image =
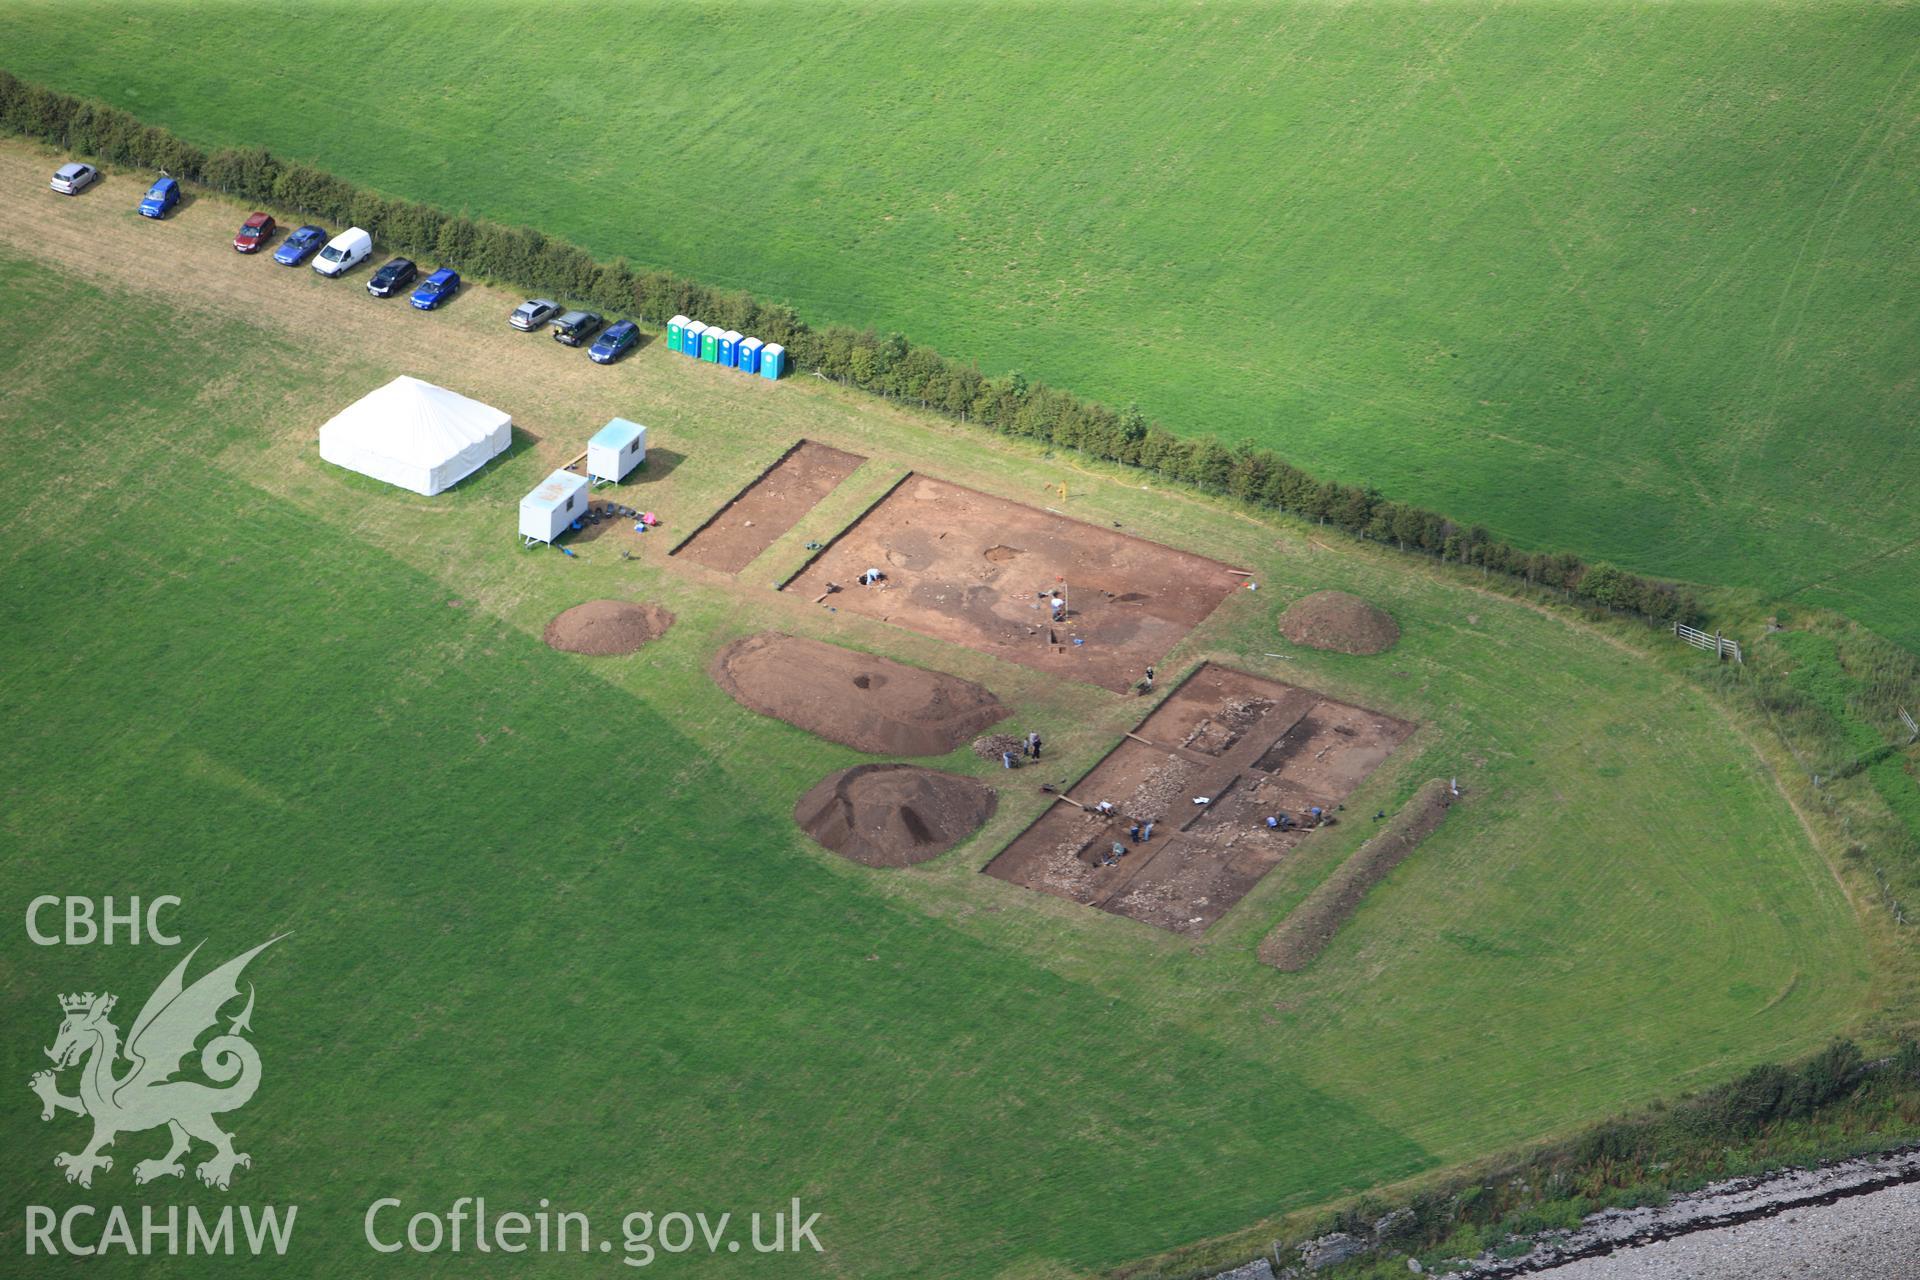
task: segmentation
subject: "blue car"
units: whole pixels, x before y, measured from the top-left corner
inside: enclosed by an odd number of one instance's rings
[[[304,262],[328,241],[328,233],[324,228],[312,225],[304,225],[290,233],[282,245],[273,255],[274,261],[284,266],[297,266]]]
[[[611,363],[638,344],[640,333],[637,325],[630,320],[617,323],[610,327],[593,343],[588,354],[593,361],[604,364]]]
[[[448,268],[441,268],[430,275],[410,294],[410,303],[415,309],[432,310],[454,295],[460,287],[461,281],[457,272]]]
[[[162,177],[153,184],[140,203],[139,211],[142,216],[155,219],[161,219],[180,202],[180,191],[178,182],[170,177]]]

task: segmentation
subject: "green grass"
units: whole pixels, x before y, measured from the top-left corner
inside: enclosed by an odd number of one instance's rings
[[[734,581],[591,548],[580,562],[514,547],[510,509],[597,405],[529,412],[551,435],[435,502],[346,478],[313,457],[312,430],[347,394],[394,374],[374,311],[364,332],[288,327],[239,296],[145,297],[0,251],[0,723],[0,888],[14,908],[35,893],[181,894],[178,928],[217,956],[293,930],[254,970],[266,1086],[235,1122],[255,1160],[235,1195],[131,1189],[126,1173],[152,1137],[128,1137],[92,1193],[61,1184],[48,1161],[77,1138],[75,1121],[43,1127],[23,1088],[57,1022],[56,991],[113,988],[131,1007],[176,957],[158,950],[3,947],[4,1074],[21,1092],[1,1118],[0,1249],[18,1253],[22,1205],[228,1199],[302,1204],[292,1275],[364,1272],[359,1216],[377,1195],[437,1209],[468,1193],[523,1208],[544,1195],[607,1226],[628,1209],[767,1210],[795,1195],[826,1214],[818,1273],[970,1275],[1103,1267],[1330,1196],[1472,1156],[1816,1045],[1867,1011],[1871,962],[1845,901],[1763,768],[1705,693],[1631,650],[1378,548],[1322,550],[1220,505],[1073,472],[1076,515],[1120,519],[1256,569],[1261,590],[1237,593],[1167,665],[1240,661],[1421,722],[1420,735],[1354,797],[1355,812],[1395,802],[1432,774],[1458,774],[1477,797],[1384,884],[1311,971],[1283,976],[1251,960],[1256,940],[1367,832],[1360,821],[1328,831],[1196,944],[976,874],[1044,799],[1015,786],[984,836],[925,868],[889,875],[847,865],[800,840],[786,816],[795,796],[854,754],[739,709],[702,672],[727,637],[778,624],[983,679],[1048,736],[1064,773],[1086,767],[1138,713],[1138,704],[773,594],[756,566]],[[1060,466],[826,386],[718,381],[653,344],[594,385],[643,412],[681,461],[640,492],[684,529],[800,434],[869,452],[877,476],[905,464],[1023,497]],[[1388,606],[1405,636],[1387,657],[1262,659],[1284,601],[1335,584]],[[662,600],[679,616],[668,637],[631,658],[594,662],[548,652],[538,631],[560,607],[609,593]],[[434,320],[448,345],[498,340],[497,300],[480,291]],[[538,375],[501,369],[505,392],[537,397]],[[324,287],[292,273],[260,277],[276,290]],[[222,218],[210,207],[188,211],[170,234]],[[946,763],[1002,781],[962,752]]]
[[[1878,749],[1887,744],[1887,735],[1857,715],[1852,705],[1859,692],[1859,686],[1842,665],[1836,641],[1832,636],[1815,632],[1790,632],[1779,635],[1774,641],[1796,664],[1787,676],[1787,684],[1830,717],[1837,734],[1854,754],[1859,755]]]
[[[1786,676],[1787,685],[1823,713],[1829,748],[1821,757],[1823,769],[1848,771],[1864,760],[1870,761],[1864,771],[1893,818],[1907,830],[1909,848],[1920,849],[1920,783],[1914,774],[1920,755],[1910,750],[1896,753],[1910,735],[1894,718],[1893,707],[1912,701],[1910,664],[1904,681],[1888,680],[1885,688],[1875,688],[1874,677],[1886,677],[1890,673],[1875,667],[1871,647],[1853,653],[1851,664],[1841,651],[1839,638],[1829,633],[1789,631],[1770,638],[1794,664]]]
[[[798,303],[808,315],[899,330],[996,371],[1016,370],[1163,418],[1176,429],[1264,441],[1308,468],[1480,521],[1523,542],[1837,608],[1920,647],[1920,540],[1911,353],[1920,342],[1920,249],[1911,233],[1911,173],[1920,168],[1920,11],[1910,4],[1156,5],[755,4],[729,7],[415,5],[365,21],[354,6],[3,0],[0,47],[14,72],[111,101],[206,144],[261,143],[389,191],[569,235],[594,249]]]

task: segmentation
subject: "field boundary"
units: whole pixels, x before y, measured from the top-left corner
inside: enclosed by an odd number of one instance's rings
[[[785,304],[770,304],[661,271],[635,272],[622,260],[607,264],[570,241],[388,197],[311,166],[282,161],[262,147],[206,150],[116,107],[32,85],[0,69],[0,126],[68,151],[170,172],[177,177],[253,203],[288,208],[320,220],[365,226],[392,249],[433,259],[444,230],[465,231],[470,273],[614,311],[630,311],[657,329],[674,313],[696,313],[783,345],[793,368],[971,426],[1074,452],[1268,510],[1335,527],[1359,540],[1387,542],[1437,559],[1478,566],[1525,583],[1559,588],[1585,601],[1661,622],[1701,620],[1699,602],[1681,585],[1562,552],[1527,551],[1440,513],[1388,499],[1370,487],[1320,480],[1266,448],[1233,449],[1208,432],[1176,435],[1132,411],[1124,413],[1047,385],[986,378],[979,369],[897,336],[885,339],[839,324],[815,330]]]
[[[1744,664],[1744,659],[1739,641],[1724,636],[1718,631],[1709,633],[1677,621],[1673,625],[1673,635],[1696,648],[1712,652],[1723,661],[1730,653],[1736,664]]]

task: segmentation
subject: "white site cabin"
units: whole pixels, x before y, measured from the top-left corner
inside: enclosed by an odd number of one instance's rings
[[[588,445],[586,467],[588,477],[594,483],[617,483],[646,460],[646,426],[621,418],[614,418],[591,437]]]
[[[538,542],[551,543],[587,511],[589,483],[584,476],[564,470],[556,470],[520,501],[519,530],[526,547]]]

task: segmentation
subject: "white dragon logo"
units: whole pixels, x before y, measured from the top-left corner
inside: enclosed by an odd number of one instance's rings
[[[260,1055],[240,1033],[249,1030],[254,1000],[251,983],[245,1008],[230,1021],[228,1032],[210,1039],[199,1054],[201,1072],[224,1089],[173,1078],[203,1032],[218,1025],[220,1008],[238,996],[238,979],[248,962],[281,938],[275,937],[184,987],[183,978],[197,945],[153,992],[133,1024],[124,1050],[131,1067],[118,1077],[113,1071],[120,1054],[119,1031],[108,1019],[118,997],[90,992],[60,997],[65,1016],[54,1046],[46,1051],[56,1067],[34,1074],[29,1085],[42,1101],[43,1122],[60,1110],[93,1118],[94,1137],[80,1153],[61,1153],[53,1159],[69,1181],[90,1188],[95,1169],[111,1171],[113,1159],[100,1153],[121,1133],[168,1126],[172,1146],[163,1158],[138,1161],[133,1170],[136,1184],[185,1173],[180,1158],[196,1138],[215,1147],[214,1156],[197,1166],[197,1175],[205,1185],[227,1190],[236,1166],[251,1166],[250,1155],[234,1150],[232,1136],[217,1126],[213,1116],[240,1108],[252,1098],[260,1081]],[[84,1060],[77,1097],[60,1094],[55,1074]]]

